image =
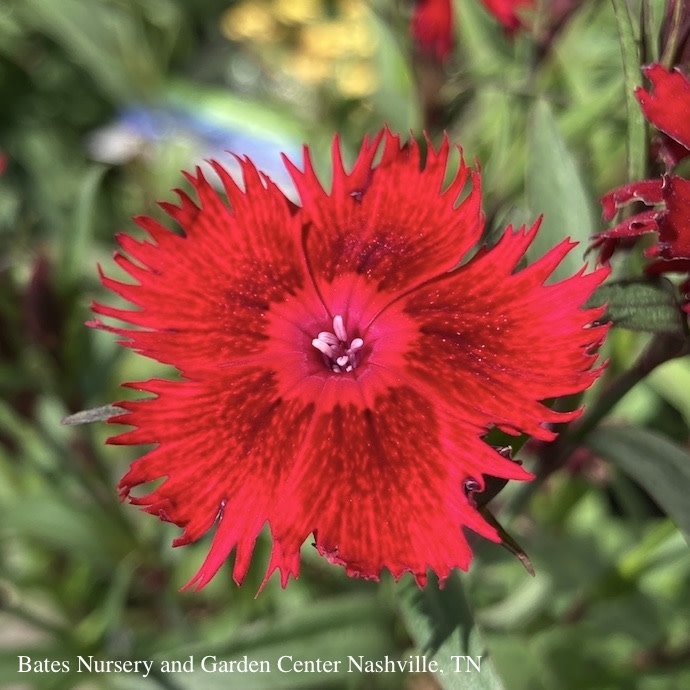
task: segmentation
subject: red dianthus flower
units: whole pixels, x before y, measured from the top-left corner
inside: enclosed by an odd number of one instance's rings
[[[487,11],[497,18],[509,33],[513,32],[525,25],[519,15],[520,10],[534,7],[534,0],[481,0],[482,4],[486,7]]]
[[[333,148],[333,184],[329,193],[320,184],[305,148],[303,171],[286,160],[302,205],[294,205],[247,160],[242,160],[244,191],[218,163],[212,163],[227,192],[228,206],[199,171],[190,177],[199,201],[178,190],[182,205],[162,204],[183,231],[181,235],[147,217],[137,219],[152,241],[121,235],[115,261],[138,282],[132,285],[103,276],[103,284],[137,307],[131,311],[96,303],[94,312],[132,324],[132,329],[96,324],[125,337],[129,348],[178,368],[183,380],[151,380],[127,385],[156,397],[118,403],[126,412],[110,421],[135,427],[110,440],[116,444],[157,444],[134,464],[120,482],[121,494],[150,512],[185,529],[175,545],[192,543],[216,525],[209,555],[189,585],[204,586],[235,549],[234,578],[239,584],[246,574],[256,537],[267,523],[274,543],[267,576],[279,568],[283,585],[299,571],[299,549],[311,533],[318,551],[352,575],[376,579],[385,567],[397,578],[410,571],[421,585],[431,568],[443,581],[453,568],[468,568],[472,556],[463,527],[499,542],[499,535],[478,513],[471,495],[484,487],[484,475],[523,480],[531,476],[484,441],[491,427],[548,440],[556,436],[548,425],[573,419],[579,411],[554,412],[539,401],[583,391],[598,377],[591,348],[603,338],[606,326],[591,326],[603,310],[580,308],[607,273],[605,269],[552,284],[543,284],[574,244],[566,240],[527,268],[516,270],[538,229],[507,229],[496,245],[467,258],[483,234],[479,175],[461,162],[455,178],[444,188],[450,146],[447,140],[423,162],[416,142],[401,147],[399,137],[385,130],[371,142],[365,139],[353,170],[345,172],[337,140]],[[165,477],[165,481],[144,496],[130,497],[133,488]]]
[[[453,47],[453,13],[451,0],[416,0],[413,12],[411,27],[412,35],[421,49],[434,57],[440,62],[444,62],[450,57]]]
[[[653,88],[649,91],[639,87],[635,93],[645,117],[669,138],[661,141],[659,155],[671,168],[690,153],[690,80],[678,70],[669,71],[660,64],[653,64],[643,68],[643,72],[650,81]]]
[[[652,232],[657,234],[658,241],[646,250],[646,255],[657,260],[647,267],[647,273],[684,272],[690,270],[690,180],[668,172],[662,176],[652,179],[633,182],[611,191],[601,198],[604,221],[612,221],[620,208],[631,202],[642,202],[649,208],[626,218],[615,226],[597,234],[593,240],[592,246],[600,249],[600,260],[605,263],[613,254],[621,241],[634,240],[640,236]],[[657,152],[669,170],[690,153],[690,80],[677,70],[670,71],[657,63],[642,69],[652,85],[650,92],[640,87],[635,92],[646,118],[658,129],[663,137]],[[680,288],[686,293],[690,292],[690,280]]]
[[[451,0],[416,0],[414,7],[411,25],[411,33],[419,47],[425,52],[433,56],[440,62],[444,62],[450,57],[453,47],[453,8]],[[522,10],[534,7],[534,0],[481,0],[487,11],[495,17],[505,28],[507,33],[511,34],[525,25],[519,14]]]

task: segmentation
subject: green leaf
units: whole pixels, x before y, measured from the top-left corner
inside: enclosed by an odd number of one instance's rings
[[[665,512],[671,517],[682,532],[686,540],[690,544],[690,513],[688,509],[688,497],[690,493],[690,455],[686,450],[671,442],[665,437],[650,430],[636,427],[602,426],[590,434],[585,442],[590,449],[608,459],[642,486]]]
[[[51,493],[47,491],[31,496],[18,496],[14,502],[4,505],[0,511],[0,538],[14,537],[31,542],[35,541],[51,551],[64,551],[73,557],[86,559],[103,567],[110,566],[118,559],[128,543],[119,526],[98,507],[85,505],[77,506],[70,504],[68,498],[60,495],[56,486]]]
[[[164,660],[192,660],[193,671],[184,674],[163,672],[157,677],[169,683],[163,687],[183,687],[187,690],[210,690],[240,687],[244,690],[291,690],[342,687],[349,683],[368,688],[367,676],[350,666],[349,657],[377,660],[388,656],[392,659],[399,658],[392,635],[392,611],[389,605],[372,596],[350,595],[329,599],[322,599],[317,606],[301,606],[284,614],[252,622],[235,631],[229,640],[221,644],[203,641],[155,655],[156,667],[160,670]],[[245,673],[237,683],[217,666],[213,672],[214,657],[217,662],[240,661],[246,657],[248,661],[263,662],[267,672]],[[135,678],[119,678],[112,686],[129,690],[146,687],[143,682],[135,683]],[[309,672],[292,671],[296,662],[314,662],[318,659],[323,663]],[[404,675],[395,673],[396,680]]]
[[[638,102],[635,96],[635,89],[641,85],[642,77],[640,69],[640,53],[627,0],[612,0],[617,23],[622,56],[625,85],[625,94],[628,126],[627,137],[628,167],[627,174],[630,181],[645,178],[647,156],[646,135],[646,123]]]
[[[671,283],[665,279],[651,280],[646,279],[613,282],[600,286],[587,303],[591,307],[607,304],[604,319],[611,320],[616,326],[636,331],[684,336],[687,331],[686,320],[675,297],[675,291]]]
[[[0,624],[4,630],[21,632],[28,636],[27,641],[14,643],[3,647],[0,651],[0,688],[30,688],[34,690],[60,690],[77,687],[82,679],[74,673],[66,672],[62,666],[60,673],[19,671],[19,657],[30,657],[32,663],[39,661],[43,663],[43,669],[47,666],[44,660],[62,662],[68,661],[71,655],[65,637],[53,641],[36,644],[31,636],[31,628],[18,623],[10,616],[0,615]]]
[[[78,283],[84,267],[88,265],[86,257],[91,246],[94,226],[95,208],[99,189],[107,168],[101,165],[95,165],[86,172],[81,185],[74,209],[72,221],[72,234],[69,242],[63,244],[63,254],[59,263],[58,285],[65,292]]]
[[[657,368],[645,379],[645,383],[654,391],[681,413],[687,426],[690,427],[690,397],[688,393],[690,389],[690,359],[683,357],[666,362]]]
[[[529,574],[535,577],[535,571],[531,562],[525,551],[521,546],[505,529],[488,509],[487,507],[479,505],[478,510],[485,520],[496,529],[501,541],[501,545],[518,559]]]
[[[15,4],[15,11],[22,21],[38,33],[50,37],[79,65],[92,77],[95,87],[116,103],[127,102],[154,94],[160,84],[163,66],[161,52],[147,40],[143,24],[140,17],[126,9],[126,3],[96,2],[89,3],[87,12],[81,0],[24,0]]]
[[[556,280],[567,278],[580,270],[585,263],[584,250],[594,230],[592,204],[573,157],[567,148],[550,107],[546,101],[541,100],[536,103],[531,112],[528,133],[528,155],[526,185],[527,202],[532,216],[544,215],[540,231],[527,253],[530,261],[542,256],[567,236],[581,245],[571,251],[558,266],[553,275]]]
[[[409,632],[421,652],[438,664],[437,679],[445,690],[502,690],[504,686],[483,641],[466,598],[460,578],[454,573],[447,580],[443,589],[439,589],[433,581],[423,590],[411,585],[404,590],[401,597],[402,613]],[[473,666],[473,662],[480,666],[480,672]]]
[[[80,647],[87,648],[108,635],[116,633],[127,604],[130,583],[137,566],[137,555],[131,551],[126,558],[121,560],[113,570],[112,578],[102,592],[103,597],[94,610],[90,611],[73,630],[73,634]]]
[[[457,22],[460,39],[458,43],[461,47],[467,60],[472,62],[469,66],[481,76],[500,74],[511,60],[513,53],[507,49],[504,35],[494,18],[481,6],[473,0],[461,0],[459,9],[456,5],[456,16],[461,16],[463,20]]]

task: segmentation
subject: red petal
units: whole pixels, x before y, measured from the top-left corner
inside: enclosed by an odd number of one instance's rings
[[[336,405],[316,417],[310,441],[305,447],[304,454],[286,489],[285,508],[270,521],[280,553],[296,553],[308,534],[314,531],[317,549],[332,562],[345,566],[348,574],[377,580],[382,569],[387,567],[396,578],[410,571],[422,585],[429,567],[443,580],[454,567],[468,568],[472,554],[461,528],[467,527],[494,541],[499,540],[495,530],[487,524],[468,500],[463,489],[463,481],[471,476],[483,485],[481,471],[504,473],[524,478],[530,475],[501,457],[478,439],[476,432],[465,430],[463,447],[452,446],[446,420],[438,416],[433,406],[415,389],[395,384],[395,375],[389,375],[379,394],[369,397],[363,386],[364,401],[359,404]]]
[[[662,161],[669,170],[675,167],[682,160],[690,155],[690,151],[680,143],[663,132],[659,132],[657,137],[654,137],[651,148],[652,155]]]
[[[411,25],[412,34],[421,49],[435,57],[439,62],[443,62],[449,58],[452,52],[453,44],[453,13],[451,0],[416,0]]]
[[[662,184],[661,178],[649,180],[639,181],[622,186],[613,190],[601,197],[600,202],[602,205],[602,217],[605,222],[612,220],[620,208],[629,203],[636,201],[640,201],[649,206],[663,203]]]
[[[592,246],[597,247],[610,240],[632,239],[636,239],[646,233],[658,231],[658,226],[657,219],[660,214],[659,211],[653,210],[637,214],[628,218],[610,229],[597,233],[593,241]]]
[[[657,219],[659,211],[651,210],[636,214],[624,220],[613,227],[598,233],[592,239],[591,248],[600,250],[599,260],[601,264],[606,264],[619,246],[628,240],[634,240],[646,233],[658,231]],[[603,209],[602,216],[604,221],[611,221],[621,207],[632,202],[641,202],[651,206],[663,203],[662,180],[660,178],[631,183],[615,189],[603,196],[600,200]]]
[[[690,181],[680,177],[668,175],[664,177],[663,195],[666,206],[666,210],[659,215],[658,223],[659,229],[658,255],[666,259],[690,259]]]
[[[661,275],[667,273],[690,273],[690,258],[688,259],[661,259],[650,264],[646,267],[645,272],[649,275]],[[686,291],[686,286],[681,286],[681,292]]]
[[[533,8],[535,4],[533,0],[481,0],[487,10],[499,20],[510,34],[525,25],[519,14],[519,11],[525,8]]]
[[[301,247],[301,222],[291,212],[283,195],[273,184],[262,179],[251,163],[241,160],[246,190],[242,192],[219,164],[213,164],[225,186],[233,210],[228,207],[199,171],[190,179],[200,199],[199,207],[181,192],[182,206],[165,205],[166,209],[182,226],[186,236],[176,234],[149,218],[137,219],[155,242],[140,242],[126,235],[117,238],[125,254],[117,254],[114,261],[139,283],[123,283],[102,275],[103,284],[140,309],[132,311],[96,303],[92,309],[98,314],[128,322],[141,330],[102,326],[127,338],[129,346],[160,361],[172,364],[187,374],[208,369],[209,361],[219,368],[249,358],[274,357],[267,334],[270,327],[270,307],[300,293],[300,303],[313,313],[313,319],[320,323],[326,315],[308,277]]]
[[[379,139],[372,144],[365,143],[351,172],[347,174],[342,166],[338,142],[334,142],[333,155],[334,161],[333,188],[329,196],[321,187],[306,153],[303,173],[290,164],[291,172],[304,206],[304,212],[311,225],[307,236],[306,253],[317,286],[326,304],[330,304],[343,290],[343,286],[333,289],[335,278],[345,276],[362,277],[378,291],[400,293],[454,267],[479,240],[483,227],[480,200],[479,176],[461,161],[458,171],[451,183],[443,190],[450,147],[446,137],[437,153],[430,145],[424,167],[417,143],[413,141],[401,150],[399,137],[386,130],[382,135],[384,142],[382,160],[376,168],[372,166]],[[457,200],[469,180],[472,188],[468,196],[458,205]]]
[[[422,287],[407,298],[405,310],[420,326],[420,336],[407,356],[407,367],[417,378],[417,386],[423,390],[435,389],[433,402],[453,407],[458,418],[484,428],[496,425],[511,433],[527,433],[548,441],[555,435],[543,425],[572,419],[578,412],[565,413],[549,410],[540,401],[583,391],[592,384],[599,372],[591,369],[595,359],[590,350],[603,339],[606,327],[588,327],[603,314],[601,309],[583,310],[581,306],[608,274],[608,270],[599,270],[588,275],[579,274],[557,284],[543,284],[574,244],[564,242],[525,270],[512,272],[536,234],[536,225],[528,232],[514,233],[509,229],[497,245],[458,270]]]
[[[235,367],[231,375],[210,377],[202,382],[152,381],[129,385],[156,394],[156,399],[116,403],[130,412],[112,421],[138,427],[111,439],[114,444],[159,444],[156,448],[135,462],[120,483],[120,491],[127,497],[136,486],[164,478],[164,482],[145,496],[130,497],[131,502],[144,507],[149,512],[184,528],[184,534],[174,542],[179,545],[195,541],[219,521],[209,555],[192,582],[200,587],[207,583],[236,546],[237,552],[234,575],[237,582],[242,582],[256,537],[270,517],[277,502],[282,502],[280,487],[282,479],[290,471],[309,427],[314,407],[295,398],[287,400],[280,396],[274,372],[257,367]]]
[[[690,82],[679,70],[669,71],[660,64],[652,64],[643,69],[644,73],[649,79],[652,85],[652,91],[648,91],[640,87],[636,90],[636,94],[646,118],[659,129],[683,145],[686,149],[690,149]]]

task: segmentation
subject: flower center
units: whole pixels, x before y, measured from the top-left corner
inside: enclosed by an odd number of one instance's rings
[[[358,365],[360,352],[364,344],[363,339],[358,337],[349,341],[342,315],[336,315],[333,319],[333,331],[321,331],[312,341],[312,345],[322,353],[326,366],[335,373],[352,372]]]

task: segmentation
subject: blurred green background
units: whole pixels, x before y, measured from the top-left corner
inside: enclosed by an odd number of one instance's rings
[[[596,198],[625,180],[627,121],[621,56],[613,8],[608,2],[584,1],[557,32],[518,34],[512,41],[475,0],[455,2],[457,50],[446,69],[425,63],[410,43],[411,2],[380,0],[2,0],[0,16],[0,261],[0,686],[20,688],[454,688],[671,690],[690,686],[690,561],[683,537],[638,484],[586,448],[533,492],[510,485],[491,506],[529,554],[538,575],[531,579],[506,550],[478,541],[473,571],[453,579],[442,593],[385,577],[380,584],[349,579],[305,545],[301,578],[283,591],[275,579],[255,598],[269,555],[268,539],[260,540],[249,577],[238,589],[226,567],[202,592],[179,592],[204,558],[209,539],[178,550],[169,547],[178,530],[119,502],[114,487],[137,451],[103,444],[112,431],[103,423],[77,427],[60,426],[63,416],[123,398],[120,382],[150,378],[163,368],[121,349],[110,334],[86,329],[91,300],[104,297],[96,266],[113,273],[114,234],[133,230],[132,214],[161,214],[154,203],[185,182],[179,172],[211,156],[233,165],[225,150],[248,155],[290,193],[279,152],[297,158],[307,141],[326,180],[331,137],[339,131],[351,160],[362,137],[388,123],[394,131],[419,133],[425,125],[436,140],[442,127],[481,165],[489,232],[547,213],[537,255],[568,235],[584,240],[598,228]],[[353,656],[404,658],[424,647],[446,662],[450,653],[484,654],[482,673],[410,674],[208,674],[198,670],[200,657],[275,659],[286,653],[302,659],[342,659]],[[665,364],[623,399],[614,416],[686,447],[690,425],[690,369],[686,358]],[[196,673],[137,675],[18,672],[18,655],[62,660],[91,655],[104,659],[197,659]],[[609,379],[630,365],[646,337],[617,329],[608,343]],[[660,23],[664,2],[645,3],[652,32]],[[429,98],[442,117],[429,119]],[[530,447],[521,456],[530,467]]]

